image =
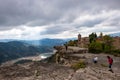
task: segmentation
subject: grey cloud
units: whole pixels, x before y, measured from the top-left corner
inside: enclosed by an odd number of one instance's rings
[[[5,1],[0,1],[0,14],[1,12],[0,19],[0,24],[1,22],[0,26],[7,26],[5,27],[10,26],[16,26],[21,25],[25,24],[24,25],[28,23],[33,21],[33,22],[35,21],[42,20],[50,20],[51,22],[52,18],[54,21],[57,17],[57,15],[56,17],[54,13],[52,17],[52,15],[48,10],[44,8],[45,6],[43,2],[43,0],[41,2],[37,2],[40,0],[32,1],[34,0],[20,0],[22,1],[15,0],[9,1],[11,0],[3,0]],[[47,22],[49,21],[45,21]],[[47,14],[48,13],[50,14]]]
[[[109,22],[109,25],[107,26],[113,26],[120,27],[120,23],[115,21]],[[119,19],[119,21],[120,21],[120,20]]]
[[[45,31],[40,34],[44,35],[49,34],[47,35],[55,34],[59,34],[65,32],[63,31],[67,31],[71,29],[73,28],[71,28],[66,25],[57,24],[59,25],[55,25],[51,27],[46,28],[46,31]]]
[[[71,23],[73,20],[74,19],[80,15],[86,13],[90,14],[94,14],[98,13],[102,10],[108,10],[117,9],[119,10],[120,8],[119,3],[120,5],[120,0],[0,0],[0,30],[13,28],[20,25],[27,25],[32,27],[34,26],[49,25],[51,23],[55,24],[57,22],[58,24],[60,19],[61,20],[62,18],[66,20],[62,21],[64,23]],[[85,26],[85,25],[89,27],[96,25],[94,24],[98,24],[102,21],[97,20],[99,21],[89,21],[84,24],[86,25],[82,24]],[[52,31],[51,29],[51,32],[49,30],[48,33],[50,32],[51,34]],[[55,33],[57,33],[58,29]],[[59,30],[62,31],[63,29]],[[54,32],[54,29],[53,30]]]
[[[110,23],[109,21],[109,26],[115,26],[120,28],[120,15],[119,17],[112,19]]]
[[[96,19],[94,20],[90,20],[86,21],[78,26],[82,26],[89,27],[94,27],[94,26],[99,24],[103,22],[105,20],[103,19]]]

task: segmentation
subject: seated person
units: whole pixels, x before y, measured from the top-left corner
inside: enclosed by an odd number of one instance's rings
[[[98,61],[98,57],[94,57],[93,60],[94,63],[97,63]]]

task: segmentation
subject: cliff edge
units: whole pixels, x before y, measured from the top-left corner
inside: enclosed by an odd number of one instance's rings
[[[63,48],[60,48],[58,52],[46,60],[23,63],[24,64],[14,64],[10,66],[1,66],[0,69],[0,80],[119,80],[120,78],[120,69],[119,71],[120,63],[120,57],[115,57],[111,55],[108,56],[111,56],[113,58],[114,62],[112,66],[112,68],[113,72],[108,71],[109,68],[108,67],[107,59],[106,56],[108,55],[101,53],[101,54],[83,53],[77,52],[72,52],[72,50],[68,48],[69,51],[67,51]],[[92,60],[96,55],[98,58],[98,63],[96,64],[94,64]],[[59,59],[56,59],[56,54],[60,54],[60,61],[58,62],[55,61]],[[70,54],[69,52],[70,50]]]

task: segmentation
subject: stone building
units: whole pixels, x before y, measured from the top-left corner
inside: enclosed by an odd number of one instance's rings
[[[88,48],[89,42],[89,38],[87,37],[81,37],[81,34],[78,34],[78,44],[77,45],[81,48]]]
[[[81,44],[81,34],[78,34],[78,44],[77,44],[80,48]]]
[[[118,37],[114,37],[113,40],[113,45],[115,49],[120,49],[120,37],[116,36]]]
[[[78,34],[78,41],[77,46],[81,48],[88,48],[89,42],[89,37],[82,37],[81,34]],[[116,36],[118,37],[113,37],[113,43],[112,43],[115,49],[120,49],[120,37]],[[102,43],[103,39],[101,38],[97,38],[97,41],[101,41]]]

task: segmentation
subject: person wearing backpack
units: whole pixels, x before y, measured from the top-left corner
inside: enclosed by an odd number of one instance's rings
[[[109,65],[109,71],[113,71],[112,70],[113,59],[109,56],[107,56]]]

